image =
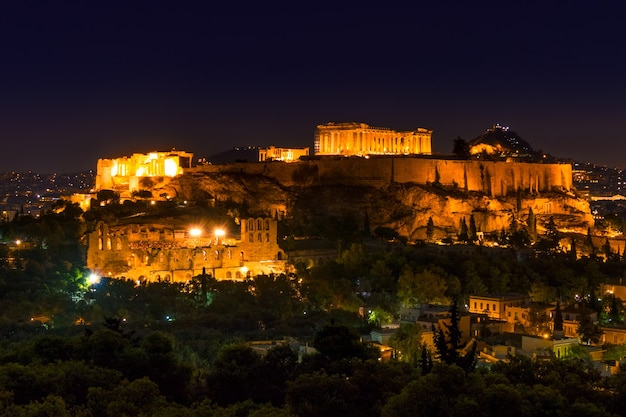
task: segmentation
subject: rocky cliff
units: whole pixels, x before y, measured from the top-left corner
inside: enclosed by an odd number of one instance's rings
[[[309,222],[327,217],[349,216],[362,226],[367,222],[372,230],[379,226],[391,228],[410,239],[425,239],[428,219],[432,217],[436,229],[435,237],[440,238],[456,233],[462,218],[468,220],[473,215],[478,231],[488,233],[510,228],[513,217],[521,226],[525,223],[530,208],[536,216],[538,231],[552,216],[560,230],[585,234],[588,226],[594,225],[588,203],[570,191],[558,190],[543,192],[522,191],[494,197],[486,193],[464,190],[456,185],[446,186],[439,184],[394,183],[369,185],[326,182],[322,184],[310,181],[292,181],[287,185],[275,177],[258,172],[251,173],[244,169],[232,170],[191,170],[175,178],[157,193],[165,192],[182,200],[205,201],[209,204],[229,200],[237,204],[245,205],[252,215],[278,215],[296,219],[301,222]],[[250,164],[255,172],[260,164]]]

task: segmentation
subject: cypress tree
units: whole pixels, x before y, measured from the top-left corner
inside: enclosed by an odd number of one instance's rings
[[[469,226],[468,237],[470,242],[473,242],[477,240],[477,233],[475,221],[474,216],[472,213],[470,216]]]
[[[537,236],[537,226],[536,217],[533,212],[532,208],[529,207],[528,218],[527,223],[528,221],[528,228],[529,234],[532,240],[536,242]]]
[[[426,228],[426,235],[427,239],[429,242],[433,240],[435,228],[434,223],[432,217],[429,217]]]
[[[461,241],[466,242],[469,240],[468,231],[468,227],[464,216],[460,221],[459,231],[458,238]]]

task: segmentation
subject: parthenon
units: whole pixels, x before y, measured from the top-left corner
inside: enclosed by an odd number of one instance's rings
[[[418,128],[413,131],[396,131],[388,128],[372,127],[364,123],[350,122],[338,123],[331,122],[322,125],[318,125],[315,138],[315,155],[324,155],[360,156],[375,155],[431,154],[431,139],[432,131],[424,128]]]

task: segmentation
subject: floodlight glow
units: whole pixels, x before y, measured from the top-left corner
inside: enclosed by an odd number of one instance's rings
[[[177,175],[178,173],[178,165],[176,161],[172,159],[167,159],[164,161],[164,165],[165,175],[168,176],[173,177]]]
[[[94,273],[91,273],[88,277],[88,281],[90,285],[94,285],[99,283],[100,281],[100,276]]]
[[[192,237],[198,237],[202,235],[202,229],[196,227],[189,229],[189,235]]]
[[[225,230],[220,228],[214,230],[214,233],[216,237],[221,237],[225,236]]]

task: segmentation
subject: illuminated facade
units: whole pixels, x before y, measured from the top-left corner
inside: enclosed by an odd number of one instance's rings
[[[87,264],[89,269],[103,276],[131,279],[142,282],[166,281],[173,282],[186,282],[204,271],[219,280],[239,280],[261,274],[282,273],[285,268],[285,255],[277,243],[277,222],[270,218],[241,219],[240,234],[237,239],[231,237],[222,229],[204,231],[199,228],[177,226],[170,224],[119,224],[115,225],[99,222],[94,231],[88,235]]]
[[[131,192],[143,189],[150,189],[157,183],[165,181],[169,178],[182,174],[184,168],[190,168],[194,154],[183,151],[172,150],[167,152],[152,152],[145,154],[134,154],[129,157],[121,157],[113,159],[99,159],[97,164],[96,181],[96,190],[112,190],[120,193],[121,198],[129,197]]]
[[[276,161],[291,162],[298,161],[301,156],[309,156],[309,147],[301,148],[279,148],[271,146],[267,148],[259,148],[259,162],[262,162],[271,160]]]
[[[399,132],[388,128],[372,127],[364,123],[349,122],[341,123],[332,122],[322,125],[318,125],[315,137],[315,155],[324,155],[360,156],[375,155],[392,155],[431,154],[431,141],[432,131],[424,128],[417,128],[416,130]]]

